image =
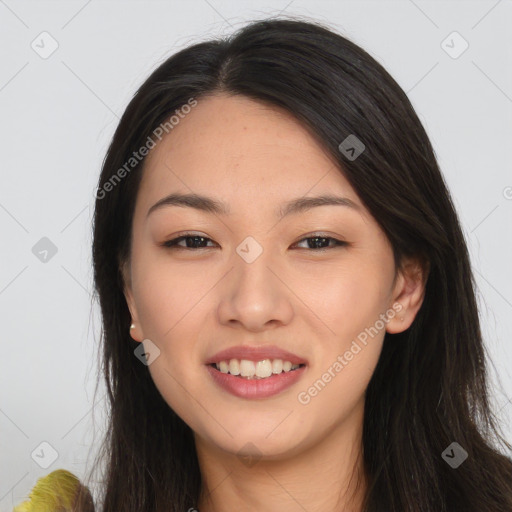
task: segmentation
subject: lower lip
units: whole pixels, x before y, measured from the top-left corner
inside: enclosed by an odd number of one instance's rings
[[[257,379],[247,379],[223,373],[209,365],[206,366],[215,383],[225,390],[238,397],[249,399],[259,399],[273,396],[289,388],[301,378],[307,366],[302,366],[292,371],[273,375],[267,378]]]

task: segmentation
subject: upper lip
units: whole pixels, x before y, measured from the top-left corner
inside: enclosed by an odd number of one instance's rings
[[[307,364],[306,360],[288,351],[282,349],[276,346],[258,346],[256,347],[244,345],[239,345],[228,348],[218,352],[214,355],[207,359],[206,364],[218,363],[222,361],[233,359],[242,360],[240,359],[250,360],[255,362],[264,360],[265,359],[280,359],[291,362],[293,364]]]

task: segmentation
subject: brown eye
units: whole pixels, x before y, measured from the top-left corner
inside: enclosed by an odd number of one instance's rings
[[[209,248],[203,245],[208,242],[206,241],[211,241],[211,239],[204,237],[200,235],[189,233],[187,233],[178,237],[167,241],[160,245],[168,248],[179,249],[198,249]],[[179,244],[183,241],[185,242],[185,246]]]
[[[316,252],[322,252],[328,249],[336,248],[334,247],[339,246],[345,246],[349,243],[331,237],[319,235],[304,238],[295,244],[296,245],[305,241],[308,241],[308,246],[304,248],[313,250]],[[332,241],[335,244],[329,248],[329,245]]]

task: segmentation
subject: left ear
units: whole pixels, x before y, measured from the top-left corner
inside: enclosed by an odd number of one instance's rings
[[[386,323],[386,332],[393,334],[402,332],[409,328],[413,321],[423,302],[425,290],[429,269],[429,264],[417,258],[410,258],[404,260],[399,270],[393,292],[393,309],[398,313]],[[398,310],[397,303],[402,307]]]

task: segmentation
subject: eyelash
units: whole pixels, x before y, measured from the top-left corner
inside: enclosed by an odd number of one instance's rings
[[[200,238],[209,241],[213,241],[209,238],[193,233],[184,233],[183,235],[164,242],[161,245],[166,248],[176,250],[176,249],[181,250],[197,251],[203,249],[208,249],[212,247],[201,247],[197,248],[178,246],[177,243],[188,238]],[[316,238],[334,241],[335,245],[333,247],[323,248],[306,248],[306,250],[317,252],[323,252],[339,247],[348,246],[349,244],[344,241],[318,233],[302,239],[295,243],[297,243]]]

